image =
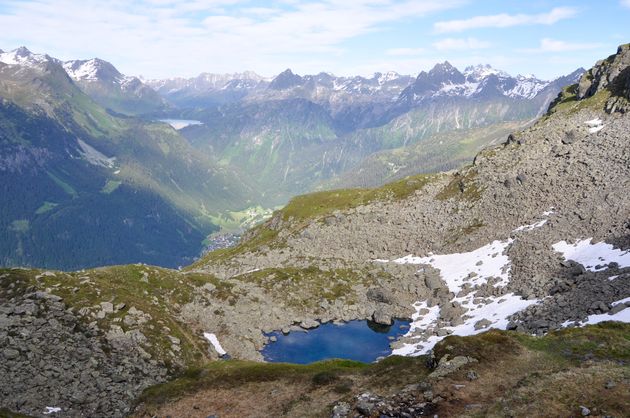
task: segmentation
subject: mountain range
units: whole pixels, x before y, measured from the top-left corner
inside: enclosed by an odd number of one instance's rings
[[[22,48],[0,54],[0,96],[2,100],[2,149],[0,153],[0,185],[9,198],[3,202],[0,259],[3,265],[30,265],[59,268],[74,268],[141,261],[172,267],[190,262],[199,252],[205,238],[219,229],[238,230],[300,193],[340,186],[351,187],[377,186],[413,173],[452,169],[471,159],[475,153],[540,115],[564,85],[577,81],[583,69],[553,81],[541,81],[532,76],[512,77],[487,65],[471,67],[461,72],[445,61],[415,78],[391,72],[365,77],[339,77],[326,73],[300,76],[288,70],[270,79],[249,72],[225,75],[204,74],[190,79],[147,80],[122,74],[109,62],[99,59],[63,61]],[[157,120],[162,119],[184,119],[196,122],[177,131]],[[106,227],[109,234],[98,233]]]
[[[526,125],[546,110],[563,85],[574,83],[583,73],[582,69],[552,81],[541,81],[532,76],[512,77],[487,65],[466,68],[463,74],[446,61],[415,78],[394,73],[376,74],[371,78],[357,77],[336,77],[327,73],[301,76],[287,70],[270,80],[248,73],[222,77],[205,75],[189,80],[173,80],[149,81],[165,99],[177,104],[183,110],[173,113],[181,118],[198,120],[204,123],[180,130],[194,147],[249,176],[260,190],[264,190],[272,204],[283,204],[289,197],[301,192],[341,184],[348,186],[378,185],[402,177],[395,168],[402,165],[416,172],[430,172],[440,169],[452,169],[496,138],[481,135],[485,128],[500,123],[509,123],[511,127]],[[473,144],[433,141],[430,152],[424,152],[424,144],[436,135],[459,132],[463,138],[469,130],[475,130]],[[376,152],[387,161],[385,151],[404,150],[407,160],[366,169]]]

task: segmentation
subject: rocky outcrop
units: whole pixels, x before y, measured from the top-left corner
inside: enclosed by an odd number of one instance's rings
[[[105,417],[122,417],[128,415],[135,400],[144,389],[166,379],[167,369],[151,358],[134,340],[123,335],[118,337],[115,342],[99,328],[96,322],[86,324],[70,309],[66,306],[61,298],[51,293],[9,285],[6,289],[0,288],[0,393],[0,407],[31,416],[42,416],[52,408],[59,411],[59,416],[74,417],[96,416]]]
[[[577,98],[581,100],[590,97],[603,90],[614,88],[618,86],[627,87],[627,83],[630,79],[627,78],[627,70],[630,66],[630,43],[619,46],[616,54],[612,55],[606,59],[598,61],[595,65],[582,76],[578,85]]]
[[[606,59],[598,61],[594,66],[582,76],[578,84],[577,93],[577,98],[581,100],[593,96],[597,93],[606,90],[610,91],[613,97],[609,99],[606,105],[606,110],[610,112],[619,111],[624,112],[630,110],[630,105],[627,100],[630,100],[630,43],[619,46],[616,54],[612,55]]]
[[[429,378],[438,379],[442,378],[457,371],[464,366],[468,364],[477,362],[477,360],[471,357],[463,356],[456,356],[450,360],[448,355],[446,355],[440,359],[436,368],[429,376]]]

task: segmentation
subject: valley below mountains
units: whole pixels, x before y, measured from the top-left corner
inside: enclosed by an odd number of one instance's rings
[[[87,73],[79,62],[65,63],[23,50],[0,54],[0,184],[3,190],[1,229],[0,321],[0,416],[206,417],[309,416],[325,417],[626,416],[630,408],[630,187],[630,43],[590,68],[547,83],[531,77],[513,77],[484,65],[460,71],[445,62],[415,78],[389,73],[368,78],[297,75],[288,70],[271,80],[248,73],[225,77],[144,81],[161,99],[109,68],[123,96],[154,103],[154,108],[131,115],[117,98],[72,80]],[[371,326],[388,326],[397,318],[409,318],[409,328],[391,344],[392,354],[370,365],[342,359],[301,365],[265,362],[260,350],[274,342],[269,333],[303,333],[325,324],[369,319]],[[284,205],[241,236],[239,244],[209,252],[179,269],[173,269],[201,239],[221,225],[237,223],[240,214],[277,206]],[[153,120],[171,117],[203,122],[177,130]],[[122,253],[103,255],[88,245],[114,248]],[[61,239],[76,245],[66,254]],[[69,261],[59,266],[57,251]]]
[[[63,61],[22,48],[0,54],[1,129],[0,188],[8,198],[2,201],[0,265],[71,269],[138,262],[173,268],[193,263],[204,247],[215,248],[225,234],[240,234],[297,195],[312,191],[343,187],[375,187],[410,175],[452,169],[469,162],[480,149],[498,142],[511,131],[528,125],[547,108],[562,86],[576,82],[583,69],[550,82],[530,76],[511,76],[488,65],[469,67],[462,73],[445,61],[415,78],[394,73],[378,73],[371,77],[336,77],[330,74],[299,76],[288,70],[271,79],[249,72],[227,75],[202,74],[192,79],[145,80],[120,73],[112,64],[101,59]],[[174,119],[193,121],[173,128],[160,121]]]

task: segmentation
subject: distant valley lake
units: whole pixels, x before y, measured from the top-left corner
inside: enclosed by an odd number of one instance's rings
[[[170,125],[175,129],[178,130],[182,129],[188,126],[195,125],[201,125],[204,123],[203,122],[196,120],[173,119],[159,119],[160,122],[168,123]]]
[[[365,320],[357,320],[344,323],[324,323],[317,328],[306,331],[293,331],[286,335],[278,331],[266,335],[275,336],[277,340],[266,345],[261,351],[265,360],[269,362],[281,362],[301,364],[307,364],[318,361],[335,358],[367,362],[372,362],[391,353],[390,343],[406,333],[409,328],[409,321],[403,320],[395,320],[394,324],[390,326],[379,325]]]

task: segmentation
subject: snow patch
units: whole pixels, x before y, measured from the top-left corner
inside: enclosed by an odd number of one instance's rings
[[[630,323],[630,307],[626,307],[626,308],[612,315],[607,313],[601,314],[597,314],[589,315],[586,321],[580,322],[567,321],[561,325],[565,327],[571,324],[574,324],[578,326],[597,324],[601,322],[610,321],[618,321],[628,323]],[[614,302],[610,304],[614,306],[630,302],[630,297]]]
[[[446,334],[464,336],[478,334],[491,328],[506,329],[508,324],[508,318],[532,305],[539,303],[537,299],[526,300],[512,292],[497,296],[477,297],[477,287],[491,282],[495,288],[504,289],[509,283],[511,263],[506,250],[512,244],[514,239],[498,240],[470,252],[439,255],[430,254],[426,257],[406,256],[392,261],[399,264],[412,264],[429,265],[440,271],[440,278],[456,296],[450,301],[464,308],[461,325],[445,326],[440,317],[441,308],[436,305],[429,308],[426,301],[417,302],[413,305],[415,309],[409,331],[403,337],[407,342],[392,351],[394,355],[413,356],[425,354],[445,337],[436,335],[439,327]],[[516,228],[513,232],[524,232],[543,227],[556,209],[552,207],[543,213],[544,219],[534,223]],[[614,255],[615,260],[622,266],[626,261],[630,266],[630,255],[625,259],[627,252],[623,254],[606,246],[608,256]],[[389,262],[379,258],[376,262]]]
[[[50,407],[49,406],[45,407],[46,410],[42,413],[45,415],[47,415],[60,412],[62,411],[62,408],[58,407]]]
[[[517,228],[512,231],[514,233],[524,231],[530,231],[541,227],[547,223],[548,219],[546,219],[554,213],[554,208],[552,207],[547,211],[543,212],[542,216],[545,218],[537,222],[528,225],[524,225]]]
[[[587,121],[584,122],[586,125],[591,127],[598,126],[603,124],[603,122],[600,118],[597,118]]]
[[[595,272],[605,270],[608,264],[614,262],[618,263],[620,268],[630,267],[630,250],[624,250],[616,249],[610,244],[603,242],[595,243],[591,243],[592,238],[580,240],[573,244],[570,244],[565,241],[561,241],[551,246],[554,250],[561,253],[566,260],[572,260],[581,264],[588,270]]]
[[[589,325],[607,321],[618,321],[626,323],[630,323],[630,308],[627,308],[617,313],[612,315],[606,314],[600,314],[590,315],[584,323],[579,325]]]
[[[465,253],[456,253],[444,255],[430,255],[426,257],[415,257],[410,255],[393,261],[399,264],[427,264],[440,270],[442,279],[446,282],[450,291],[458,294],[465,282],[473,286],[487,283],[488,279],[492,277],[500,279],[495,287],[507,285],[509,281],[510,261],[508,257],[504,252],[513,240],[509,239],[505,241],[496,240],[478,249]]]
[[[519,296],[512,293],[500,296],[485,298],[484,302],[470,308],[475,297],[475,291],[464,297],[453,299],[469,309],[464,315],[464,323],[460,325],[443,327],[449,335],[466,336],[478,334],[491,328],[506,329],[509,317],[533,304],[538,303],[538,300],[524,300]],[[429,309],[428,313],[421,315],[423,308],[426,312],[426,302],[415,305],[417,313],[413,315],[409,334],[416,330],[430,330],[436,328],[440,309],[437,305]],[[423,341],[416,343],[406,343],[401,347],[393,350],[392,355],[415,356],[425,354],[445,337],[433,335]],[[486,320],[490,323],[483,327],[474,327],[480,320]]]
[[[477,93],[480,83],[476,82],[471,82],[467,81],[462,84],[443,84],[441,88],[433,96],[459,96],[470,97],[476,93]]]
[[[539,80],[532,76],[517,76],[516,80],[517,80],[516,86],[506,92],[505,95],[509,97],[522,97],[528,99],[532,99],[537,96],[540,92],[550,84],[548,81]]]
[[[227,353],[222,347],[218,339],[214,333],[204,333],[203,336],[208,340],[215,350],[220,356],[227,354]]]
[[[591,120],[583,122],[590,128],[588,129],[589,133],[596,133],[603,129],[604,125],[602,120],[598,118],[596,118]]]
[[[528,231],[530,231],[534,229],[539,228],[546,224],[548,220],[544,219],[540,221],[529,225],[524,225],[517,228],[512,231],[513,232]]]
[[[74,80],[98,81],[98,67],[95,59],[91,59],[77,66],[76,65],[81,61],[69,61],[64,63],[63,67],[67,74]]]

